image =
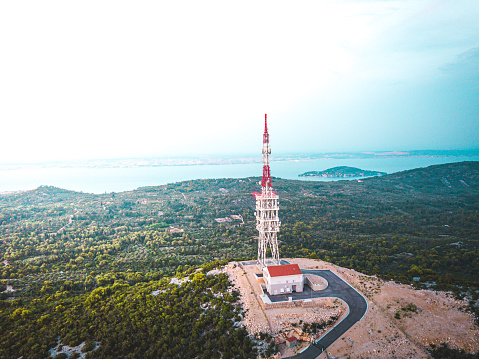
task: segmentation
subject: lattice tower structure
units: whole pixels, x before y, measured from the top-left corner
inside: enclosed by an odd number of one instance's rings
[[[271,178],[269,162],[269,156],[271,152],[269,144],[269,135],[267,125],[267,116],[265,113],[265,128],[263,136],[263,146],[262,150],[263,160],[263,175],[261,183],[262,193],[256,195],[256,227],[259,233],[258,248],[258,266],[261,270],[265,267],[271,265],[279,265],[280,263],[277,235],[281,225],[278,214],[279,210],[278,195],[274,193],[271,184]],[[269,246],[271,253],[271,257],[267,259],[267,250]]]

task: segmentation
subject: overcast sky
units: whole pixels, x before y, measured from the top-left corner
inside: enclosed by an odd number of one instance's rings
[[[240,1],[61,1],[0,1],[0,162],[62,160],[92,158],[260,153],[264,113],[268,113],[272,153],[433,149],[466,149],[479,147],[479,6],[478,0],[438,1],[409,0],[387,1]]]

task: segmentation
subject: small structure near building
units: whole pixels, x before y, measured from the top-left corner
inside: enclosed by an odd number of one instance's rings
[[[284,265],[267,266],[263,268],[263,276],[265,283],[267,292],[271,295],[284,294],[295,292],[303,292],[304,282],[304,278],[298,264],[290,264]]]
[[[297,341],[297,338],[294,336],[292,336],[286,339],[286,346],[290,348],[296,345]]]
[[[328,287],[328,283],[327,280],[322,277],[315,275],[310,274],[306,274],[305,276],[304,274],[304,281],[305,285],[310,287],[313,291],[318,291],[326,289]]]

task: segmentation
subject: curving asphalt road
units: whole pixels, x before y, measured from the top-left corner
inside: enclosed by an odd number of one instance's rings
[[[365,298],[356,290],[330,270],[310,270],[302,269],[303,274],[311,274],[320,276],[324,278],[328,281],[328,287],[320,291],[313,291],[307,286],[304,287],[305,291],[301,293],[291,293],[287,296],[292,296],[294,300],[298,300],[311,298],[330,297],[335,297],[343,300],[349,306],[349,314],[324,335],[302,352],[289,358],[292,359],[313,359],[317,357],[356,323],[361,320],[368,310],[368,304]],[[272,302],[284,301],[288,300],[285,295],[268,296]],[[289,263],[283,261],[284,265]]]

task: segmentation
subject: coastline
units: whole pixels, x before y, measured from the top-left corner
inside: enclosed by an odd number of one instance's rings
[[[199,164],[149,165],[147,161],[137,160],[129,160],[132,165],[116,160],[116,166],[108,166],[100,161],[87,162],[71,162],[63,167],[63,163],[32,164],[12,165],[0,165],[0,194],[7,194],[34,189],[44,185],[81,192],[96,193],[132,191],[140,187],[154,186],[199,179],[230,178],[255,178],[261,171],[261,161],[255,162],[250,159],[244,162],[237,162],[245,159],[234,158],[235,163],[221,162]],[[439,164],[468,161],[479,161],[479,155],[475,156],[391,156],[387,155],[368,158],[342,158],[324,157],[317,159],[302,157],[285,159],[285,156],[271,160],[271,169],[274,177],[279,178],[303,181],[324,181],[357,180],[366,177],[297,177],[301,174],[310,171],[320,171],[337,166],[348,166],[360,168],[372,168],[381,172],[392,173]]]

